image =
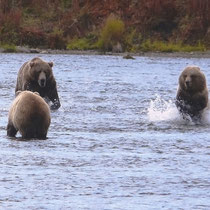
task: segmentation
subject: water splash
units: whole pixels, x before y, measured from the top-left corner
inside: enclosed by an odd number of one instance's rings
[[[209,100],[208,106],[204,111],[202,121],[206,124],[210,125],[210,102]]]
[[[186,119],[183,119],[175,105],[174,101],[171,100],[167,101],[162,98],[158,95],[157,94],[155,99],[150,101],[150,104],[147,112],[149,120],[153,122],[166,121],[172,122],[183,123],[195,124],[196,123],[192,122],[191,118],[186,116]],[[204,110],[200,124],[210,124],[210,104],[209,107]]]
[[[148,116],[149,120],[154,122],[163,121],[167,121],[182,120],[182,119],[173,101],[171,100],[167,101],[162,98],[158,95],[157,94],[155,99],[150,101],[150,104],[148,110]]]

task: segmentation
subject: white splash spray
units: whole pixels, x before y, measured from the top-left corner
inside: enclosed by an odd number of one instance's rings
[[[209,124],[210,126],[210,101],[209,99],[208,106],[204,111],[203,115],[203,119],[202,119],[204,123]]]
[[[177,118],[181,118],[180,117],[179,113],[175,105],[171,100],[167,101],[166,101],[163,99],[158,95],[157,94],[155,99],[150,101],[150,105],[148,109],[148,114],[149,120],[154,122],[159,121],[164,121],[177,120]]]
[[[167,101],[162,98],[158,95],[157,94],[155,99],[150,101],[150,103],[147,114],[148,114],[149,121],[154,122],[164,121],[176,123],[186,123],[186,122],[191,124],[192,123],[194,124],[190,118],[186,120],[183,119],[175,105],[174,101],[171,100]],[[203,116],[201,122],[202,123],[206,124],[210,124],[210,107],[209,107],[204,111]]]

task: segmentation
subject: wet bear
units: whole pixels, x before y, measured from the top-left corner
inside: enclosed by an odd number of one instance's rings
[[[207,106],[208,102],[208,92],[205,75],[203,73],[198,66],[189,66],[184,69],[179,78],[179,85],[176,97],[176,106],[183,116],[185,118],[187,115],[191,117],[192,120],[197,120],[201,119],[201,115],[203,111]]]
[[[50,126],[51,119],[50,114],[50,110],[48,105],[43,98],[39,96],[39,93],[35,92],[34,93],[30,91],[19,91],[17,92],[16,93],[16,97],[11,106],[9,113],[7,129],[7,135],[11,137],[15,137],[16,133],[19,131],[23,138],[29,139],[32,138],[42,139],[46,139],[47,134],[49,126]]]
[[[18,73],[17,81],[16,86],[15,92],[20,91],[28,90],[33,92],[37,92],[41,95],[40,96],[53,103],[50,108],[53,109],[51,110],[58,109],[60,106],[60,101],[58,96],[56,83],[52,70],[53,63],[51,62],[46,62],[41,59],[36,57],[29,61],[23,64]]]

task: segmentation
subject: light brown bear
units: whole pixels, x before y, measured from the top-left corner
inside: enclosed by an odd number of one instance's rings
[[[43,98],[39,96],[39,93],[35,92],[34,93],[30,91],[19,91],[17,92],[16,93],[16,97],[11,106],[9,113],[7,129],[7,135],[11,137],[15,137],[16,133],[19,131],[23,138],[28,139],[33,138],[42,139],[46,139],[47,134],[49,126],[50,126],[51,119],[50,114],[50,110],[48,105]]]
[[[201,119],[201,115],[203,111],[207,106],[208,102],[208,92],[205,75],[203,73],[198,66],[189,66],[184,69],[179,78],[179,85],[176,97],[176,106],[183,116],[185,118],[186,115],[190,116],[192,120],[199,120]]]
[[[18,73],[17,81],[16,86],[15,92],[20,91],[28,90],[33,92],[37,92],[39,93],[41,97],[45,98],[48,101],[50,101],[54,104],[50,107],[52,110],[57,109],[60,107],[60,102],[57,91],[56,83],[52,70],[53,63],[51,62],[48,63],[37,57],[23,64]]]

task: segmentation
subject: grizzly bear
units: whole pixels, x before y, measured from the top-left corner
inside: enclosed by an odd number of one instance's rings
[[[179,85],[176,97],[176,105],[181,114],[182,114],[183,118],[186,118],[186,116],[190,116],[192,120],[200,120],[203,110],[207,107],[208,101],[208,92],[205,75],[202,72],[199,67],[195,66],[189,66],[184,69],[179,78]]]
[[[9,111],[8,123],[7,128],[7,135],[11,137],[15,137],[16,133],[19,131],[22,136],[22,138],[28,139],[33,138],[42,139],[46,139],[47,133],[51,120],[50,114],[50,110],[48,105],[42,97],[41,98],[38,92],[24,91],[17,91],[16,93],[16,97],[13,102]]]
[[[40,96],[53,103],[50,108],[53,109],[51,110],[58,109],[60,106],[60,102],[57,91],[56,83],[52,70],[53,63],[51,62],[48,63],[37,57],[23,64],[18,73],[17,81],[16,85],[15,92],[20,91],[28,90],[33,92],[37,92],[41,95]]]

